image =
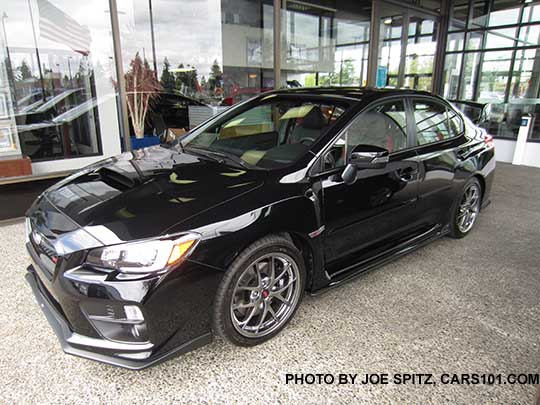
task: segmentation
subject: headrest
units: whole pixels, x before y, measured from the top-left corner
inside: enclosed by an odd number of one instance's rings
[[[311,110],[303,119],[301,126],[307,129],[321,129],[327,125],[327,121],[323,115],[321,110],[318,106],[314,106]]]

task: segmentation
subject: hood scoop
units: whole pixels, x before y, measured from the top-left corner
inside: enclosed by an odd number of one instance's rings
[[[127,172],[124,170],[117,170],[117,167],[112,166],[101,168],[98,172],[102,181],[108,185],[112,187],[122,191],[134,188],[141,183],[141,179],[136,171],[131,172]]]

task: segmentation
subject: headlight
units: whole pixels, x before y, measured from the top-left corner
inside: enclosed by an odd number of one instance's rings
[[[125,273],[157,273],[165,271],[169,268],[187,257],[194,249],[200,239],[200,234],[190,233],[181,236],[175,239],[158,239],[114,245],[96,249],[90,251],[85,262],[90,266],[98,268],[116,270]]]

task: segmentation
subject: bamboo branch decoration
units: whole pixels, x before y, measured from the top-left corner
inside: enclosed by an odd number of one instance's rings
[[[128,71],[125,76],[128,109],[132,125],[137,138],[144,138],[144,129],[147,113],[152,107],[153,101],[157,96],[161,86],[155,76],[154,72],[150,67],[147,60],[142,60],[138,53],[137,53],[131,63]]]

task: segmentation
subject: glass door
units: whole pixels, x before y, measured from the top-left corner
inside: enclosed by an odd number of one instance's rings
[[[431,90],[436,49],[437,43],[436,39],[438,22],[438,18],[434,16],[391,4],[380,3],[379,20],[379,40],[378,61],[376,75],[376,87],[401,87],[422,90]]]

